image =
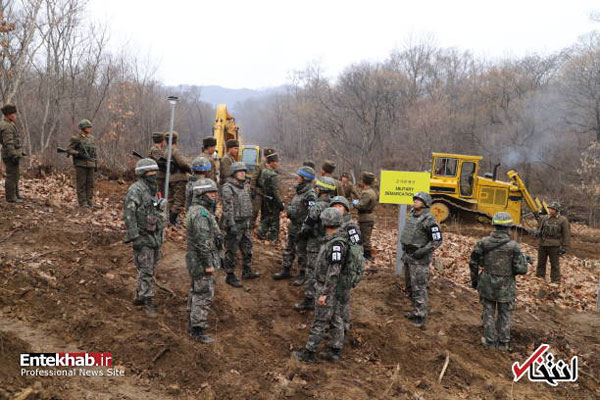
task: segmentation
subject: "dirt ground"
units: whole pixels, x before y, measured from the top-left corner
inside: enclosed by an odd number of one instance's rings
[[[23,205],[10,205],[0,200],[0,394],[1,399],[25,393],[31,398],[58,399],[135,399],[160,398],[219,399],[363,399],[367,398],[430,399],[596,399],[600,397],[600,313],[592,311],[578,311],[542,304],[527,308],[517,305],[511,353],[491,351],[481,346],[480,305],[475,291],[433,270],[430,285],[430,318],[425,330],[414,327],[402,316],[411,306],[402,289],[403,280],[383,263],[372,264],[360,285],[353,291],[351,336],[339,363],[300,364],[290,358],[291,350],[301,348],[307,337],[312,315],[291,310],[302,294],[286,281],[274,282],[269,276],[280,268],[281,247],[256,240],[253,265],[263,276],[236,289],[224,284],[224,273],[219,272],[209,334],[217,340],[213,345],[201,345],[188,339],[186,305],[189,282],[184,260],[185,242],[181,232],[170,232],[158,270],[157,319],[149,319],[143,311],[131,305],[136,277],[131,248],[122,242],[124,235],[120,206],[127,184],[110,181],[98,182],[101,208],[82,212],[75,207],[74,192],[67,176],[51,178],[25,181],[24,194],[30,199]],[[116,364],[125,369],[125,378],[21,378],[18,357],[21,352],[79,352],[112,352]],[[540,343],[549,343],[554,354],[566,360],[579,355],[579,381],[561,384],[556,388],[523,379],[513,384],[511,366],[514,361],[523,362]],[[580,244],[576,235],[573,245],[580,256],[598,260],[598,242]],[[393,222],[385,222],[386,207],[381,207],[381,227],[375,231],[374,243],[395,228]],[[460,235],[481,237],[481,229],[464,227]],[[450,360],[441,383],[437,383],[446,357]]]

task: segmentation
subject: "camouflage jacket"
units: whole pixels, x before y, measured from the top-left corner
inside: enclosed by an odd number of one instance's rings
[[[362,238],[360,229],[357,223],[353,220],[352,215],[348,213],[344,215],[343,223],[340,228],[340,231],[345,232],[347,236],[349,243],[354,244],[362,244]]]
[[[130,186],[126,194],[123,207],[123,218],[127,229],[125,242],[134,242],[134,248],[149,247],[154,248],[158,248],[162,245],[163,235],[163,231],[165,227],[165,218],[164,214],[160,209],[160,203],[156,195],[151,193],[150,186],[141,178]]]
[[[422,257],[423,261],[427,262],[431,260],[431,255],[434,250],[442,244],[442,235],[441,230],[435,219],[426,208],[421,214],[416,214],[413,208],[407,217],[406,224],[401,236],[401,243],[407,255],[412,256],[417,250],[426,254]]]
[[[278,172],[271,168],[266,167],[262,172],[258,182],[258,185],[263,188],[263,193],[264,197],[263,201],[265,205],[271,209],[281,211],[279,210],[283,210],[283,204],[280,193],[278,181]]]
[[[287,215],[291,222],[290,228],[289,229],[291,234],[298,234],[306,217],[307,217],[309,208],[313,205],[316,200],[316,193],[313,187],[312,183],[305,182],[300,184],[295,185],[296,192],[290,204],[287,205],[286,210]]]
[[[311,252],[318,252],[320,246],[319,239],[325,236],[325,230],[321,223],[320,216],[323,211],[328,208],[332,198],[328,195],[324,195],[317,198],[313,205],[309,208],[307,217],[303,223],[302,230],[306,230],[310,232],[310,235],[308,239],[307,249]]]
[[[14,122],[3,119],[0,122],[0,144],[2,145],[1,156],[2,159],[8,159],[14,157],[19,157],[19,158],[23,156],[22,143],[22,139],[18,131]]]
[[[188,176],[188,181],[186,185],[185,196],[186,211],[189,209],[192,204],[193,196],[193,187],[196,181],[198,181],[199,177],[193,174]]]
[[[362,191],[360,196],[359,203],[355,206],[358,211],[358,222],[374,222],[376,218],[373,212],[378,202],[376,193],[373,189],[369,187]]]
[[[224,227],[229,227],[234,225],[238,222],[250,219],[252,216],[252,203],[249,192],[249,186],[247,183],[238,181],[234,178],[229,178],[222,188],[222,195],[223,211],[222,218]]]
[[[315,275],[317,283],[317,296],[325,295],[332,296],[336,294],[341,272],[345,264],[348,251],[348,246],[346,242],[340,238],[345,237],[345,232],[340,230],[330,235],[325,235],[319,239],[320,248],[315,263]],[[336,242],[336,238],[340,239]]]
[[[206,178],[212,179],[214,182],[218,182],[217,180],[216,165],[215,160],[213,154],[208,153],[206,150],[201,153],[201,155],[209,160],[211,164],[211,169],[206,174]],[[223,178],[223,183],[225,180],[225,178]]]
[[[510,238],[508,232],[504,231],[493,231],[491,235],[478,241],[471,255],[469,264],[473,286],[477,288],[482,297],[492,301],[503,302],[509,302],[514,300],[516,296],[516,286],[515,275],[520,274],[525,274],[528,268],[525,257],[521,251],[519,244]],[[483,272],[479,276],[479,267],[483,267]]]
[[[540,246],[549,246],[562,247],[566,249],[570,246],[570,227],[567,218],[561,215],[555,216],[545,215],[541,217],[539,224],[540,240]]]
[[[213,214],[202,205],[194,204],[190,208],[187,214],[185,223],[187,235],[187,243],[186,262],[190,276],[194,279],[198,279],[205,274],[205,270],[210,267],[217,269],[220,267],[220,257],[219,250],[216,243],[221,234],[217,221]]]
[[[159,167],[159,171],[157,173],[157,177],[160,179],[164,179],[166,172],[166,161],[163,160],[167,158],[167,156],[164,149],[158,144],[154,144],[150,149],[149,154],[149,158],[154,159],[157,163]],[[160,191],[164,190],[164,188],[159,188]]]
[[[220,176],[223,184],[226,182],[227,178],[231,177],[232,168],[232,164],[236,161],[228,154],[226,154],[221,158],[220,163]]]
[[[94,137],[91,135],[86,135],[79,133],[71,137],[67,152],[68,154],[72,156],[74,166],[79,167],[94,168],[96,164],[97,155]]]

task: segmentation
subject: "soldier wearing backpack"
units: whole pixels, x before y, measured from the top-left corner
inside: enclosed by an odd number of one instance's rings
[[[188,178],[188,182],[186,186],[185,196],[186,212],[190,207],[192,203],[193,195],[193,189],[197,181],[206,178],[212,167],[212,165],[208,159],[204,157],[200,156],[194,159],[191,166],[192,174]],[[210,211],[214,213],[214,210],[210,210]]]
[[[340,229],[343,221],[342,213],[335,208],[324,209],[320,216],[322,224],[325,230],[325,237],[321,240],[322,245],[315,263],[316,271],[316,279],[317,299],[313,323],[311,327],[309,337],[304,349],[293,352],[293,356],[299,361],[308,362],[315,362],[315,353],[326,331],[329,330],[330,337],[329,350],[319,353],[320,358],[332,361],[339,361],[344,342],[344,305],[348,303],[350,291],[359,278],[351,266],[356,265],[351,247],[346,237],[346,233]]]

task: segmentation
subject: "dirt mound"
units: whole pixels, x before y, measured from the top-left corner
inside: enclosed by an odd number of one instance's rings
[[[87,352],[112,352],[116,364],[124,368],[130,381],[115,384],[121,394],[107,392],[108,381],[90,384],[88,398],[163,398],[169,394],[179,398],[227,398],[242,399],[319,398],[323,399],[404,398],[446,399],[465,398],[597,398],[600,394],[599,371],[600,323],[597,313],[576,311],[568,303],[564,309],[539,301],[527,307],[517,306],[512,353],[489,352],[480,345],[480,310],[476,292],[434,267],[430,287],[431,317],[425,330],[415,328],[401,316],[411,305],[401,289],[403,280],[393,275],[392,258],[385,250],[392,244],[390,229],[376,229],[374,241],[380,247],[379,261],[370,265],[366,277],[352,295],[353,330],[340,363],[299,364],[290,358],[290,351],[303,345],[307,337],[312,314],[294,312],[291,307],[301,296],[300,290],[286,282],[274,282],[269,276],[280,268],[281,247],[255,240],[254,267],[264,275],[256,280],[244,282],[243,290],[225,285],[222,271],[217,277],[216,296],[208,332],[217,340],[213,346],[202,346],[188,339],[186,306],[189,278],[184,262],[185,244],[181,232],[171,232],[157,274],[158,319],[148,319],[143,312],[131,305],[136,275],[130,247],[122,243],[123,236],[120,203],[127,185],[107,181],[99,186],[105,198],[98,199],[102,209],[78,211],[69,182],[53,176],[50,181],[27,181],[24,192],[34,200],[15,206],[0,202],[0,307],[0,332],[14,320],[55,340],[38,351],[60,351],[72,345]],[[514,361],[522,362],[541,342],[550,343],[554,352],[564,359],[580,355],[580,378],[577,383],[561,385],[557,388],[522,380],[513,385],[510,367]],[[9,369],[0,370],[0,377],[12,393],[36,383],[16,375],[14,355],[39,339],[30,338],[21,343],[11,330],[2,334],[11,343],[0,362]],[[42,381],[48,390],[62,390],[60,398],[84,398],[70,382]],[[437,382],[447,355],[450,359],[442,381]],[[448,236],[449,243],[465,240],[461,235]],[[146,389],[131,390],[137,384]]]

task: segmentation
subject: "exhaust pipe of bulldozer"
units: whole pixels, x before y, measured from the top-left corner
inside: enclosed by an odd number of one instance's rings
[[[496,163],[498,164],[495,164],[493,171],[493,175],[492,179],[495,181],[497,178],[497,171],[498,169],[501,165],[501,163]]]

